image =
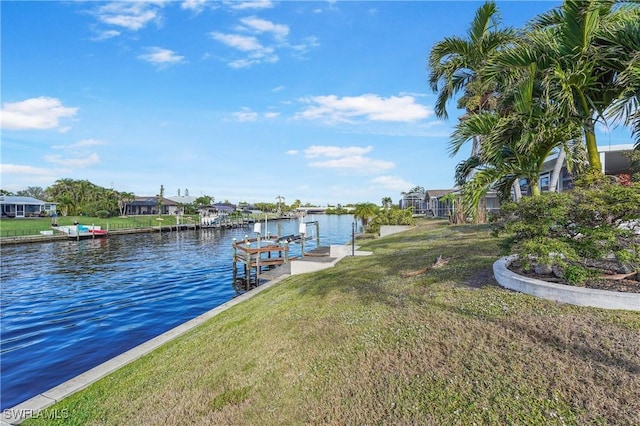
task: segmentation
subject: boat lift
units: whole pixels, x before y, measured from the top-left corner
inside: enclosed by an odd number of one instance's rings
[[[246,290],[251,286],[251,275],[254,270],[254,284],[258,285],[263,268],[274,268],[287,264],[296,257],[289,256],[289,243],[301,243],[301,257],[318,255],[311,252],[305,253],[305,241],[312,239],[314,235],[307,235],[307,225],[315,224],[316,247],[320,247],[319,226],[318,220],[309,222],[301,222],[299,226],[299,235],[277,236],[272,236],[267,233],[266,237],[261,237],[261,222],[254,223],[255,238],[249,238],[245,236],[244,240],[237,241],[234,237],[232,244],[233,256],[233,282],[236,283],[238,279],[238,263],[242,264]]]

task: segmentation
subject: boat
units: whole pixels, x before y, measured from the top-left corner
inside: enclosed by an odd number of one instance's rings
[[[63,226],[57,226],[52,228],[61,232],[68,235],[71,239],[76,239],[95,238],[104,237],[108,235],[108,231],[102,230],[100,226],[90,225],[90,226],[78,224],[77,225]]]

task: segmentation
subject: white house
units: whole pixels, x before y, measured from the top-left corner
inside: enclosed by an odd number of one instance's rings
[[[32,197],[16,196],[0,196],[0,204],[2,217],[16,218],[35,217],[53,215],[56,211],[57,207],[56,203],[50,202],[45,202]]]
[[[633,144],[616,144],[618,145],[599,146],[598,149],[602,166],[602,172],[606,175],[617,175],[630,173],[630,159],[624,154],[634,150]],[[539,177],[539,184],[541,191],[549,191],[551,176],[558,154],[553,154],[546,159]],[[559,192],[573,188],[574,184],[573,179],[566,166],[566,161],[561,170],[556,189]],[[523,194],[527,194],[528,188],[526,182],[522,182],[521,186],[523,190]]]

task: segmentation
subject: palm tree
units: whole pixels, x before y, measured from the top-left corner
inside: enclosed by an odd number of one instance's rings
[[[529,181],[533,196],[540,195],[538,179],[545,161],[554,149],[569,153],[568,159],[574,160],[571,141],[579,137],[579,127],[572,122],[565,122],[558,113],[556,103],[547,102],[537,81],[537,68],[533,65],[526,70],[522,70],[518,79],[510,85],[504,85],[496,111],[476,114],[459,123],[451,137],[450,150],[455,154],[465,142],[474,137],[480,136],[482,142],[479,154],[458,165],[456,172],[457,183],[463,187],[463,200],[467,213],[475,217],[482,197],[491,188],[495,188],[500,199],[505,200],[510,198],[513,187],[519,187],[519,179],[524,178]]]
[[[482,67],[501,49],[511,43],[514,37],[514,32],[510,29],[498,29],[498,9],[495,3],[491,1],[485,3],[478,9],[467,33],[467,38],[453,37],[448,37],[435,44],[430,53],[428,61],[430,86],[434,93],[438,93],[435,109],[436,116],[447,119],[446,103],[458,93],[464,92],[458,103],[458,108],[466,109],[466,116],[490,109],[493,99],[492,94],[495,90],[492,81],[480,78],[478,74]],[[477,155],[479,146],[479,140],[475,139],[471,155]]]
[[[621,73],[637,84],[637,43],[637,34],[639,30],[640,10],[638,6],[617,7],[615,0],[566,0],[561,7],[541,15],[532,22],[526,45],[522,44],[508,54],[503,56],[502,66],[527,68],[534,62],[541,71],[541,83],[547,98],[556,103],[564,119],[579,124],[582,128],[590,166],[598,170],[602,169],[596,141],[595,126],[598,121],[605,121],[607,112],[617,98],[626,106],[625,100],[635,102],[635,114],[627,114],[628,118],[635,123],[637,135],[638,127],[637,105],[638,97],[637,92],[627,91],[619,81]],[[631,42],[625,43],[624,38],[625,34],[632,37]],[[627,68],[635,63],[636,67]]]
[[[620,93],[607,110],[606,117],[616,122],[621,122],[630,127],[635,138],[635,149],[640,151],[640,49],[637,48],[640,44],[640,17],[635,19],[630,19],[617,26],[603,31],[601,41],[605,55],[605,61],[612,68],[618,71],[615,81],[616,86],[620,89]],[[636,7],[636,13],[640,13]]]
[[[118,205],[120,212],[120,216],[124,216],[126,212],[126,208],[128,203],[135,201],[135,197],[134,193],[128,192],[121,192],[119,193],[118,194]]]
[[[276,197],[277,205],[277,214],[280,215],[282,214],[282,204],[285,200],[285,197],[279,195]]]
[[[354,215],[356,218],[361,219],[363,227],[366,228],[369,219],[375,216],[378,210],[378,208],[375,204],[371,203],[360,203],[355,205]]]
[[[385,196],[387,197],[383,197],[381,201],[382,201],[382,205],[385,210],[387,210],[390,208],[393,203],[391,197]]]

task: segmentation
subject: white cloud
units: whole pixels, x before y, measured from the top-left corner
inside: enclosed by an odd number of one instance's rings
[[[272,1],[268,0],[255,0],[251,1],[228,1],[227,4],[233,9],[239,10],[254,9],[264,9],[273,7]]]
[[[51,147],[54,149],[62,149],[71,151],[88,147],[103,145],[107,145],[107,142],[89,138],[91,139],[84,139],[72,144],[66,145],[57,145]]]
[[[144,60],[154,65],[161,67],[169,66],[178,64],[184,62],[184,56],[177,55],[174,51],[158,47],[151,47],[147,49],[149,53],[143,54],[138,56],[138,59]]]
[[[289,150],[285,152],[288,155],[296,155],[300,152],[298,150],[292,149],[293,150]]]
[[[0,173],[5,174],[15,174],[38,175],[49,175],[51,172],[47,169],[36,167],[23,165],[9,164],[0,164]]]
[[[96,30],[97,35],[91,39],[94,41],[101,41],[109,39],[115,37],[119,36],[122,32],[115,30]]]
[[[44,168],[18,164],[0,164],[0,174],[2,177],[2,188],[6,190],[14,192],[22,190],[27,187],[32,186],[36,186],[47,187],[59,177],[60,173],[66,171],[55,169],[48,169]]]
[[[106,142],[90,138],[91,139],[87,139],[81,140],[76,143],[71,145],[72,148],[86,147],[90,146],[103,145],[107,145],[107,143]]]
[[[276,38],[280,40],[285,39],[289,33],[289,26],[282,24],[276,24],[270,21],[264,20],[254,16],[241,19],[241,23],[248,29],[255,32],[262,33],[271,33]]]
[[[232,48],[249,54],[247,57],[230,61],[228,64],[233,68],[244,68],[259,63],[272,63],[278,61],[278,56],[274,54],[274,47],[264,47],[256,37],[236,34],[226,34],[213,31],[210,35],[212,39],[219,41]]]
[[[64,107],[58,98],[42,97],[37,97],[18,102],[7,102],[3,103],[1,112],[0,127],[4,129],[22,130],[29,129],[49,129],[58,128],[61,130],[68,130],[68,128],[60,128],[59,120],[62,118],[75,116],[78,108],[74,107]]]
[[[151,22],[159,22],[161,18],[159,8],[163,6],[161,2],[149,2],[141,1],[125,2],[119,1],[105,4],[100,7],[93,13],[99,21],[106,24],[125,28],[129,30],[136,31],[144,27]]]
[[[302,43],[295,45],[290,44],[287,40],[290,30],[289,25],[279,24],[252,15],[241,19],[235,33],[213,32],[209,33],[210,38],[247,55],[240,58],[232,58],[226,61],[233,68],[243,68],[262,63],[276,63],[280,57],[276,54],[277,50],[289,49],[294,57],[301,57],[312,48],[319,45],[315,36],[307,37]],[[270,35],[272,38],[266,37]]]
[[[348,147],[326,146],[320,146],[314,145],[304,150],[306,158],[327,157],[333,157],[360,156],[370,152],[373,150],[373,146],[363,147]]]
[[[416,186],[414,184],[396,176],[379,176],[372,179],[370,182],[377,187],[382,187],[382,188],[400,192],[407,190],[407,188],[412,188]]]
[[[303,58],[307,52],[316,47],[320,46],[317,36],[309,36],[304,38],[302,43],[298,44],[291,45],[289,46],[294,53],[294,57]]]
[[[213,39],[219,41],[228,46],[241,51],[258,51],[264,48],[260,43],[256,37],[252,36],[247,36],[235,34],[227,34],[216,32],[212,32],[210,35]]]
[[[413,96],[405,96],[384,98],[374,94],[365,94],[360,96],[339,98],[335,95],[321,96],[302,98],[301,101],[311,105],[297,114],[297,118],[312,119],[318,119],[333,123],[338,122],[352,122],[354,118],[362,118],[372,121],[397,122],[410,122],[425,119],[434,113],[427,106],[416,103]]]
[[[243,111],[235,112],[232,115],[240,122],[252,121],[256,121],[258,117],[258,113],[250,110],[244,107]]]
[[[70,158],[66,156],[56,155],[48,155],[43,158],[50,163],[72,168],[84,168],[96,164],[100,163],[99,154],[93,153],[88,155],[74,158]]]
[[[383,160],[378,160],[356,155],[340,158],[321,161],[310,162],[308,166],[312,167],[338,169],[348,169],[358,173],[375,173],[394,168],[395,163]]]
[[[271,112],[259,113],[251,110],[250,108],[245,107],[240,111],[235,112],[231,114],[240,122],[256,121],[262,116],[267,119],[273,119],[279,116],[281,114],[278,112]]]
[[[207,1],[208,0],[186,0],[181,4],[181,8],[186,10],[190,10],[196,14],[200,13],[205,8]]]
[[[376,173],[394,168],[395,164],[389,161],[374,159],[363,155],[372,151],[374,147],[351,147],[319,146],[315,145],[303,150],[307,158],[318,160],[309,162],[309,167],[337,169],[347,171],[351,173],[365,174]]]

